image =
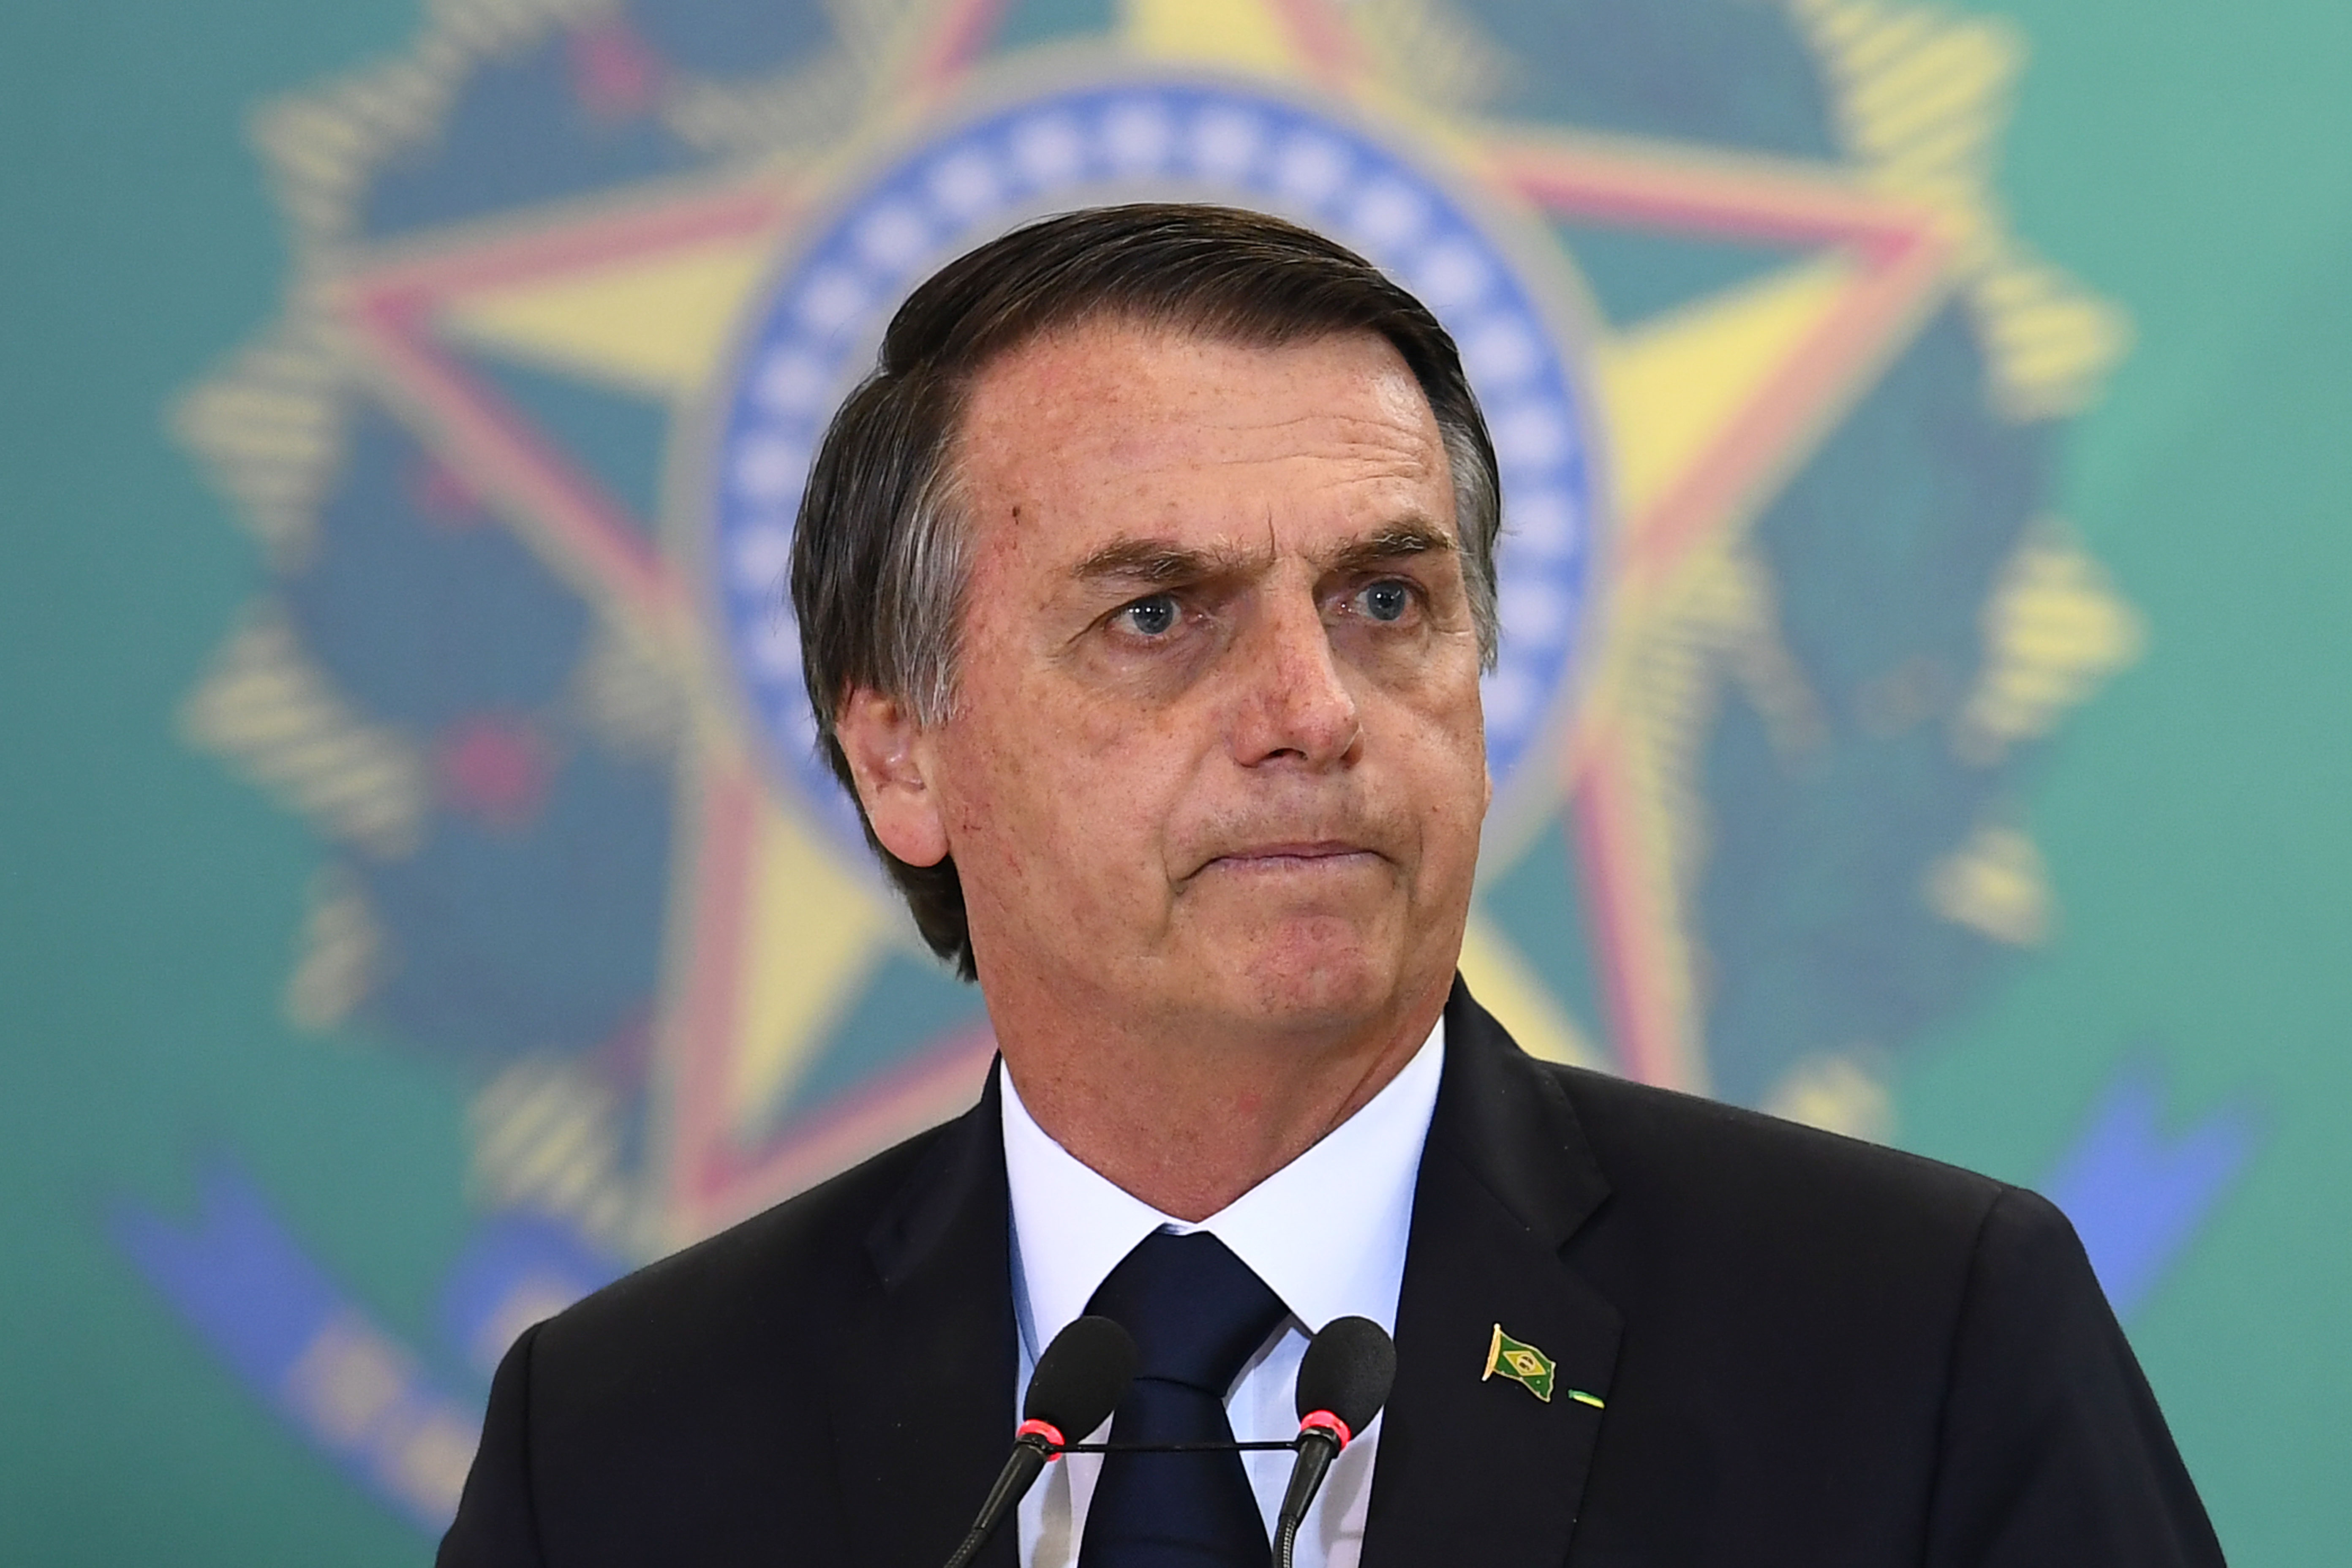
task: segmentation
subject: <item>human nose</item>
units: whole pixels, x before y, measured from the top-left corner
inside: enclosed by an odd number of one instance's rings
[[[1335,656],[1328,626],[1310,597],[1300,603],[1272,606],[1234,649],[1234,679],[1238,687],[1229,731],[1236,760],[1250,766],[1289,759],[1319,769],[1348,760],[1359,747],[1361,731],[1358,705]]]

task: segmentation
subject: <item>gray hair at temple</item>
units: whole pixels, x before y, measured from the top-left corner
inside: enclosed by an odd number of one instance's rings
[[[807,689],[828,762],[855,801],[856,784],[835,729],[840,708],[853,689],[869,689],[907,703],[922,725],[940,723],[952,707],[969,559],[953,448],[965,396],[980,373],[1004,354],[1041,336],[1097,320],[1114,320],[1247,346],[1271,347],[1369,331],[1395,347],[1426,395],[1448,458],[1467,590],[1485,665],[1492,668],[1497,646],[1495,553],[1500,521],[1499,476],[1493,443],[1451,337],[1424,306],[1361,257],[1316,233],[1264,214],[1205,205],[1140,204],[1089,209],[1039,220],[968,252],[921,284],[890,321],[874,373],[850,395],[829,426],[811,468],[795,530],[791,585]],[[968,980],[976,973],[960,881],[952,860],[916,868],[887,853],[866,822],[868,841],[906,898],[923,939]]]

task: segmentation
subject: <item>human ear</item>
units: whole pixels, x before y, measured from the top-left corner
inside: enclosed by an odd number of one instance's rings
[[[867,689],[853,689],[835,717],[835,731],[856,784],[858,795],[877,838],[898,860],[917,867],[936,865],[949,854],[949,845],[940,799],[931,784],[931,754],[923,731],[906,702]]]

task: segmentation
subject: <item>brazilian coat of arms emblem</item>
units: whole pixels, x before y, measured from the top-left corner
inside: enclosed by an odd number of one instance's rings
[[[929,959],[867,858],[852,811],[816,757],[783,583],[793,513],[815,440],[908,290],[945,259],[1039,214],[1126,198],[1205,199],[1281,213],[1348,242],[1421,295],[1454,332],[1495,432],[1505,483],[1501,661],[1484,685],[1496,795],[1464,969],[1530,1049],[1874,1137],[1891,1136],[1887,1074],[1913,1041],[2048,933],[2056,904],[2014,783],[2068,711],[2135,656],[2138,619],[2049,505],[2063,434],[2126,347],[2121,316],[2010,234],[1990,181],[2022,47],[2006,25],[1884,0],[437,0],[408,55],[266,109],[256,133],[297,237],[282,314],[180,404],[175,426],[261,542],[268,581],[187,699],[186,733],[317,827],[323,856],[285,997],[299,1022],[451,1062],[470,1084],[468,1184],[481,1226],[442,1280],[442,1343],[404,1343],[310,1258],[255,1186],[224,1167],[194,1227],[134,1214],[121,1237],[166,1297],[292,1426],[394,1507],[434,1527],[455,1507],[486,1371],[520,1328],[628,1267],[778,1200],[967,1104],[992,1049],[977,998]],[[1507,1373],[1547,1395],[1549,1365],[1513,1341]]]

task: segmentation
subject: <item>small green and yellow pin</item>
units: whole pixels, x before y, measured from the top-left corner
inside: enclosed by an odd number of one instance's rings
[[[1554,1387],[1556,1363],[1536,1347],[1511,1338],[1497,1322],[1493,1329],[1482,1382],[1499,1375],[1522,1385],[1542,1402],[1550,1403]],[[1584,1390],[1570,1388],[1565,1391],[1570,1399],[1597,1409],[1605,1408],[1602,1399]]]

